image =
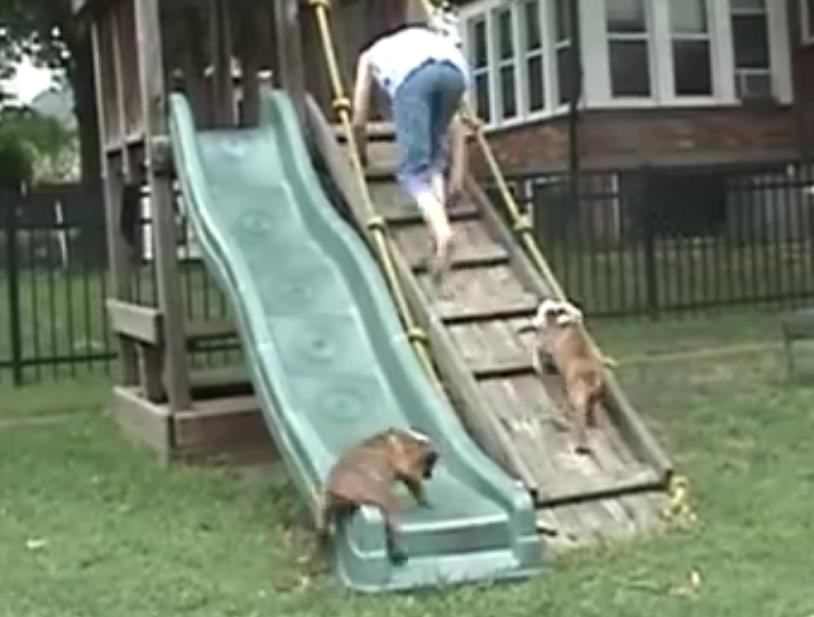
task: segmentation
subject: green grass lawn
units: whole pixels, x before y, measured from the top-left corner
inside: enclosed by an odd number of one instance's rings
[[[124,443],[105,411],[108,387],[104,382],[51,386],[17,393],[0,392],[0,617],[212,615],[330,615],[337,617],[372,615],[547,615],[569,617],[728,615],[809,617],[813,615],[814,459],[814,353],[805,358],[812,379],[786,382],[782,354],[771,349],[739,356],[623,365],[619,373],[632,399],[693,484],[693,500],[700,519],[694,528],[627,544],[573,553],[559,559],[545,575],[524,583],[487,588],[469,586],[449,591],[373,598],[354,596],[338,588],[331,577],[309,575],[310,537],[299,502],[282,469],[241,472],[229,469],[159,468],[144,450]],[[727,317],[647,323],[601,322],[600,342],[616,357],[752,343],[776,340],[776,325],[767,315],[743,313]],[[695,594],[680,593],[693,570],[700,574],[700,587]]]

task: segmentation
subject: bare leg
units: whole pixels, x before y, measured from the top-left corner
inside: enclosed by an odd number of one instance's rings
[[[437,199],[434,190],[419,192],[415,197],[424,216],[429,225],[435,244],[435,263],[433,269],[433,278],[437,285],[440,282],[448,265],[449,251],[452,238],[452,231],[442,202]]]

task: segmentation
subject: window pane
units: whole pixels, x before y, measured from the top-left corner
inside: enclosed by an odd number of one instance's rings
[[[543,60],[541,56],[537,56],[528,60],[527,64],[528,96],[528,103],[529,111],[536,111],[545,108],[545,99],[543,75]]]
[[[674,41],[673,46],[676,95],[693,96],[712,94],[712,84],[709,51],[709,43],[705,41]]]
[[[556,0],[555,4],[556,22],[556,39],[558,42],[569,38],[571,30],[570,25],[570,19],[569,4],[571,0]]]
[[[541,32],[539,14],[539,4],[537,0],[525,3],[525,29],[526,33],[525,46],[526,50],[534,50],[541,47]]]
[[[733,12],[740,10],[749,10],[753,11],[758,10],[765,10],[765,0],[730,0]]]
[[[475,78],[476,101],[478,114],[485,122],[489,122],[491,120],[489,80],[487,74],[478,74]]]
[[[495,13],[498,36],[498,47],[500,59],[509,59],[513,57],[514,53],[512,30],[511,9],[503,9]]]
[[[514,68],[510,66],[502,68],[500,72],[501,98],[502,105],[501,116],[504,120],[515,116],[517,112],[515,75]]]
[[[482,19],[478,19],[469,21],[470,27],[470,45],[472,50],[474,65],[475,68],[481,68],[486,66],[488,62],[487,42],[486,33],[486,22]]]
[[[703,33],[707,32],[707,25],[706,0],[670,0],[671,12],[671,19],[672,31],[675,33]]]
[[[613,96],[650,96],[650,91],[648,52],[647,43],[643,41],[611,41],[610,46],[610,59],[612,90]]]
[[[643,0],[607,0],[607,20],[609,32],[617,33],[646,32],[646,23],[645,10]]]
[[[559,88],[559,103],[566,103],[570,101],[574,81],[572,77],[572,71],[573,71],[571,58],[572,56],[570,46],[557,49],[557,73]]]
[[[750,15],[748,16],[737,16],[732,18],[733,42],[736,68],[769,68],[769,48],[766,17],[759,15]]]

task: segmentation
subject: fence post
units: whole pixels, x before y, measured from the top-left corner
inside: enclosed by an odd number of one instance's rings
[[[19,295],[19,268],[17,240],[17,210],[19,193],[14,192],[9,195],[10,199],[5,206],[4,224],[6,235],[6,246],[7,252],[6,259],[8,271],[9,331],[9,336],[11,344],[11,353],[12,375],[14,385],[18,387],[23,384],[22,346],[21,317]]]
[[[639,210],[642,217],[644,238],[644,254],[645,288],[648,314],[652,320],[659,320],[659,294],[657,270],[656,243],[655,211],[651,204],[652,185],[655,179],[655,172],[648,166],[643,166],[640,170],[640,181],[638,185],[638,194],[637,198]]]

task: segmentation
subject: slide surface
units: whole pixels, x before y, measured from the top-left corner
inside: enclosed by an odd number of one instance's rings
[[[401,487],[396,487],[404,505],[401,524],[409,561],[395,567],[387,556],[381,514],[367,506],[339,526],[333,551],[337,576],[347,587],[370,592],[525,577],[538,570],[541,558],[532,502],[526,491],[485,456],[468,436],[444,395],[431,383],[409,345],[383,277],[363,240],[346,224],[322,191],[289,99],[283,93],[265,91],[262,100],[261,122],[257,128],[197,132],[186,99],[178,93],[170,99],[173,149],[186,210],[194,226],[209,267],[228,296],[267,425],[295,483],[313,513],[322,481],[341,452],[369,435],[391,426],[412,427],[428,433],[442,451],[435,476],[426,485],[430,508],[417,507]]]

